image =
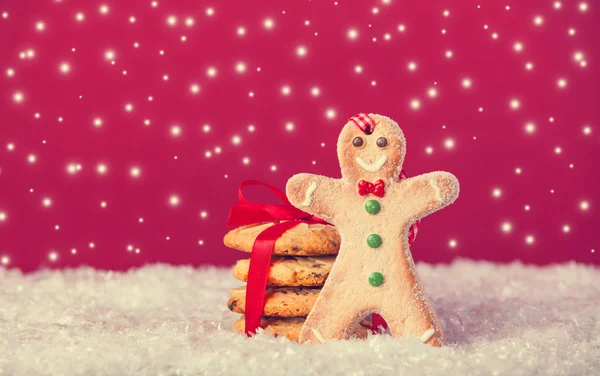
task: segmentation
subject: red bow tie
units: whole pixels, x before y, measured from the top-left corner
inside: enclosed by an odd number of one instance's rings
[[[367,194],[371,193],[378,197],[384,197],[384,181],[380,179],[374,183],[369,182],[364,180],[359,181],[358,186],[358,192],[361,196],[365,196]]]

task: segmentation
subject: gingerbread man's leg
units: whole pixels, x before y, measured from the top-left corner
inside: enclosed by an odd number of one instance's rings
[[[331,275],[330,275],[317,300],[312,310],[308,316],[303,326],[299,336],[299,342],[302,343],[309,341],[312,343],[320,343],[327,339],[344,339],[351,336],[362,318],[360,309],[348,294],[349,290],[341,287],[338,283],[330,282]]]
[[[418,281],[418,277],[412,270],[412,268],[408,268],[402,273],[404,277],[395,283],[390,280],[390,286],[389,297],[395,297],[392,299],[385,299],[381,308],[381,312],[388,325],[392,335],[396,337],[418,337],[422,342],[435,346],[443,346],[443,333],[436,316]],[[406,260],[412,263],[412,260]]]

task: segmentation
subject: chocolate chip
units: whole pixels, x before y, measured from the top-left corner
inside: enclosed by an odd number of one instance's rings
[[[364,139],[363,141],[362,137],[355,137],[352,142],[353,146],[356,147],[361,147],[364,143]]]
[[[228,307],[232,312],[234,309],[237,305],[237,300],[233,300],[228,302]]]

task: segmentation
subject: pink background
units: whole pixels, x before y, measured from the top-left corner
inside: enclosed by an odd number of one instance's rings
[[[405,169],[410,176],[439,169],[452,172],[461,180],[461,195],[456,204],[424,220],[412,252],[416,260],[444,263],[458,256],[507,262],[516,259],[540,264],[570,260],[598,264],[599,157],[598,4],[563,1],[558,10],[551,1],[503,2],[454,0],[422,2],[398,1],[183,1],[139,1],[13,0],[0,3],[0,38],[0,264],[29,271],[42,267],[63,268],[86,264],[101,268],[124,269],[150,262],[229,265],[242,255],[221,245],[229,206],[236,201],[236,189],[244,179],[259,179],[283,188],[288,177],[301,171],[339,177],[335,148],[336,137],[347,118],[361,111],[385,114],[399,122],[409,140]],[[245,63],[245,72],[236,71],[237,62]],[[518,110],[510,107],[512,98],[520,102]],[[193,83],[200,85],[200,93],[190,92]],[[138,177],[131,176],[133,166],[141,169]],[[412,99],[419,99],[420,108],[411,108]],[[180,135],[172,135],[172,126],[179,125]],[[213,78],[206,73],[211,66],[217,70]],[[526,132],[529,121],[535,125],[533,133]],[[274,23],[270,29],[263,26],[266,18]],[[172,194],[179,198],[177,206],[170,203]],[[106,15],[99,11],[102,4],[109,6]],[[522,51],[515,51],[515,42],[522,42]],[[106,59],[108,49],[115,53],[114,59]],[[98,172],[98,164],[105,164],[105,174]],[[428,93],[432,87],[438,91],[433,99]],[[169,25],[168,16],[176,17],[175,25]],[[319,96],[312,95],[312,87],[319,87]],[[356,30],[356,38],[349,38],[349,30]],[[305,56],[296,52],[303,45]],[[281,93],[287,84],[290,94]],[[94,118],[103,120],[96,128]]]

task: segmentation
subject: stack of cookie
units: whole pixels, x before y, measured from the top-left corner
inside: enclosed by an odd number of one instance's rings
[[[340,245],[340,236],[335,227],[329,225],[300,223],[280,236],[276,242],[267,281],[267,289],[265,293],[265,302],[261,327],[275,335],[281,335],[296,341],[306,317],[311,310],[330,272]],[[256,237],[274,222],[260,224],[243,226],[231,231],[225,235],[224,242],[227,247],[251,253]],[[232,312],[245,314],[246,286],[231,289],[231,296],[227,305]],[[238,260],[233,270],[233,276],[239,280],[247,282],[250,259]],[[243,315],[233,326],[236,331],[244,332],[245,319]]]

